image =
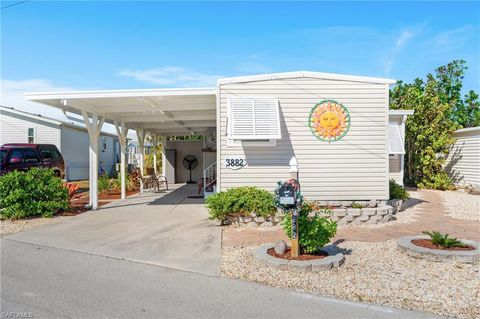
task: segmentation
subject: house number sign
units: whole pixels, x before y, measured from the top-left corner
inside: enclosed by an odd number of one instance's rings
[[[224,166],[229,169],[236,170],[240,169],[247,166],[247,162],[246,159],[239,157],[231,156],[233,157],[228,157],[224,159]]]

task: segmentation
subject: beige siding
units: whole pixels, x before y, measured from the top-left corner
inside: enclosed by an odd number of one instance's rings
[[[60,132],[59,125],[46,122],[6,111],[0,110],[0,145],[8,143],[28,143],[28,128],[35,128],[35,143],[55,144],[60,150]]]
[[[457,131],[455,134],[456,142],[452,147],[449,155],[447,159],[446,168],[456,185],[467,185],[469,184],[480,185],[480,127],[476,127],[478,128]]]
[[[318,200],[353,200],[386,199],[388,195],[388,168],[386,131],[388,103],[388,91],[385,84],[378,84],[309,78],[293,78],[295,79],[272,80],[244,83],[221,84],[220,89],[220,135],[219,148],[221,189],[244,185],[250,185],[272,190],[276,187],[276,182],[289,178],[289,160],[295,155],[299,164],[302,192],[307,199]],[[228,147],[226,134],[227,116],[227,101],[228,97],[270,97],[279,99],[282,136],[275,147]],[[308,120],[311,109],[315,104],[324,99],[334,99],[342,103],[348,108],[351,118],[351,127],[347,135],[341,140],[330,144],[317,140],[308,127]],[[230,154],[245,157],[249,166],[238,170],[231,170],[223,167],[223,160]]]
[[[398,184],[403,185],[403,178],[401,170],[401,166],[402,156],[400,155],[396,155],[396,157],[391,157],[389,160],[389,179],[394,179]]]

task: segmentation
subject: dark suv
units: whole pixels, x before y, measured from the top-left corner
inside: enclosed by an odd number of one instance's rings
[[[40,167],[53,169],[57,175],[63,179],[65,175],[65,164],[62,156],[55,145],[45,144],[28,144],[18,143],[16,144],[5,144],[0,147],[0,174],[4,174],[11,171],[16,170],[25,171],[32,167]]]

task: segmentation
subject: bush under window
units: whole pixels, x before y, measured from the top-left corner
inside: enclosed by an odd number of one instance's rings
[[[267,217],[275,215],[276,211],[274,196],[268,191],[254,187],[238,187],[236,188],[232,188],[226,191],[216,193],[206,199],[206,203],[209,210],[210,219],[223,220],[230,216],[249,216],[253,214],[258,216]]]
[[[389,183],[389,187],[390,199],[400,199],[404,200],[409,198],[409,195],[405,188],[403,187],[394,180],[392,179],[390,179]]]
[[[39,168],[32,168],[25,172],[13,171],[0,177],[0,210],[2,218],[15,219],[20,219],[35,216],[49,217],[60,210],[69,208],[69,199],[68,190],[64,185],[61,179],[55,175],[54,170]]]

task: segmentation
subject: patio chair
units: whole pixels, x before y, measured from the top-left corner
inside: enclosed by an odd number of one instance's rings
[[[155,175],[154,170],[151,168],[147,168],[147,174],[149,174],[142,178],[144,186],[144,189],[151,189],[155,192],[159,192],[161,191],[161,187],[164,186],[166,191],[167,189],[168,191],[168,181],[166,177],[162,175]]]

